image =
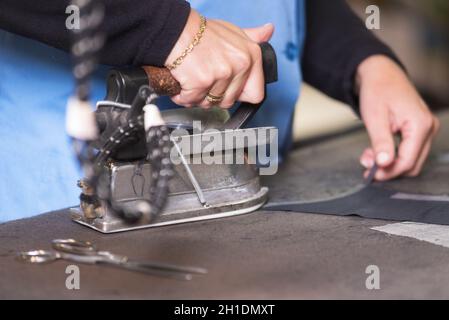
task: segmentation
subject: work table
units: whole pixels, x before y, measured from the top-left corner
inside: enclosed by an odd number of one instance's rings
[[[26,219],[0,224],[0,298],[113,298],[199,299],[320,298],[449,298],[449,249],[415,239],[388,235],[369,228],[385,225],[388,221],[298,213],[258,211],[250,214],[230,218],[107,235],[101,234],[72,222],[67,209]],[[263,178],[264,184],[270,187],[270,201],[317,200],[347,192],[362,182],[362,169],[358,162],[359,155],[368,144],[368,137],[362,129],[294,150],[276,176]],[[133,259],[150,260],[205,267],[210,273],[187,282],[161,278],[98,266],[80,265],[80,290],[66,290],[66,266],[74,263],[59,261],[44,265],[33,265],[17,262],[14,257],[16,252],[34,249],[50,249],[51,239],[72,238],[94,242],[98,248],[126,255]],[[449,194],[449,112],[439,114],[443,128],[435,143],[433,153],[422,175],[415,179],[402,179],[388,183],[388,187],[396,188],[402,192]],[[381,273],[381,290],[367,290],[365,286],[367,265],[378,265]],[[439,166],[437,171],[432,164],[436,161],[447,161],[447,166]]]

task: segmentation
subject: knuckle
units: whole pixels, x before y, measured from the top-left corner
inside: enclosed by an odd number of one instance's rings
[[[262,88],[261,90],[258,90],[254,91],[252,95],[248,99],[250,103],[255,104],[261,103],[264,97],[264,93]]]
[[[203,72],[199,72],[196,77],[197,87],[202,88],[209,88],[213,83],[213,78],[208,74]]]
[[[255,60],[257,61],[262,60],[262,52],[261,48],[259,44],[254,43],[251,47],[251,51]]]
[[[223,65],[219,67],[217,71],[217,75],[216,75],[218,79],[230,79],[232,76],[233,72],[231,67],[226,65]]]
[[[236,56],[236,60],[235,64],[239,71],[246,71],[250,68],[252,64],[252,60],[250,54],[246,53],[239,54],[241,55]]]
[[[259,65],[261,68],[262,66],[262,52],[260,46],[257,44],[253,44],[253,48],[252,46],[251,51],[252,64],[255,65]]]
[[[421,124],[423,128],[427,131],[429,131],[433,130],[434,125],[434,121],[433,116],[429,115],[428,115],[422,120]]]

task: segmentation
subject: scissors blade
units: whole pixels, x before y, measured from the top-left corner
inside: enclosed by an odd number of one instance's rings
[[[196,274],[207,274],[208,270],[204,268],[199,267],[187,266],[180,266],[171,264],[150,262],[152,263],[150,263],[133,261],[128,261],[128,264],[132,264],[137,266],[139,267],[167,271],[180,272]]]
[[[142,267],[137,264],[129,263],[130,262],[122,263],[117,263],[113,261],[104,260],[96,262],[99,265],[104,265],[130,271],[138,272],[154,276],[161,277],[170,278],[178,280],[182,280],[187,281],[192,280],[193,276],[189,273],[178,272],[176,271],[154,269]]]

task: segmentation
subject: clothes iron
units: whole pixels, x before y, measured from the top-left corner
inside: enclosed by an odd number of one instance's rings
[[[241,103],[231,115],[227,110],[216,108],[205,110],[198,108],[173,109],[161,112],[162,117],[171,134],[170,139],[172,151],[179,161],[173,165],[173,173],[168,183],[168,192],[157,218],[151,221],[144,219],[125,219],[97,198],[98,190],[83,181],[78,182],[82,190],[80,207],[72,208],[73,221],[103,233],[111,233],[240,215],[257,210],[267,202],[268,188],[262,186],[259,179],[259,172],[256,164],[250,162],[247,153],[249,149],[274,143],[278,136],[271,134],[264,134],[276,128],[243,128],[262,105]],[[151,67],[126,70],[112,70],[108,76],[106,100],[97,103],[96,118],[101,135],[98,141],[93,142],[95,147],[99,148],[111,139],[112,134],[120,127],[142,90],[142,86],[150,86],[157,95],[175,95],[180,91],[179,85],[171,76],[168,70]],[[136,132],[134,139],[128,139],[116,152],[109,154],[103,166],[106,174],[102,179],[106,186],[111,202],[126,207],[138,208],[142,199],[151,201],[151,182],[153,178],[152,164],[148,157],[149,152],[143,132]],[[243,162],[205,164],[201,158],[211,153],[204,148],[206,135],[213,135],[215,139],[225,139],[230,133],[234,139],[242,139],[246,142],[237,146],[224,143],[213,151],[237,157],[239,153],[244,153]],[[270,44],[261,44],[266,84],[277,81],[276,55]],[[263,136],[255,142],[244,140],[248,135]],[[180,148],[180,141],[193,146],[193,148]],[[199,123],[202,128],[196,128],[194,123]]]

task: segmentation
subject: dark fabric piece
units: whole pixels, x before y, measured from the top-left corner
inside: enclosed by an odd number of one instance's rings
[[[423,201],[392,199],[391,197],[398,192],[371,185],[353,194],[341,198],[318,202],[278,204],[268,204],[263,210],[276,211],[287,211],[346,216],[354,215],[366,218],[399,221],[406,221],[445,225],[449,225],[449,202],[439,201]]]
[[[127,65],[146,65],[163,66],[166,59],[184,28],[190,13],[190,4],[183,0],[109,0],[105,2],[106,6],[105,19],[103,27],[104,31],[107,35],[108,39],[99,63],[118,66]],[[43,42],[51,46],[68,51],[70,44],[70,33],[64,25],[68,14],[65,13],[69,0],[0,0],[0,28],[8,31]]]
[[[355,75],[358,65],[364,60],[370,56],[378,54],[386,55],[401,65],[398,59],[391,49],[374,36],[366,27],[363,21],[359,19],[344,0],[307,0],[306,5],[306,38],[302,61],[304,80],[329,96],[349,104],[358,112],[358,99],[354,92]]]

